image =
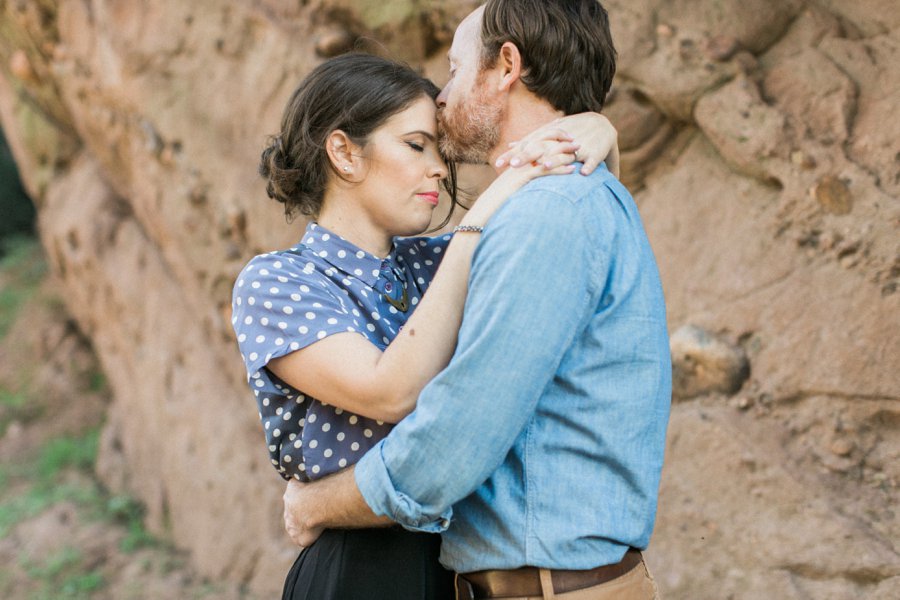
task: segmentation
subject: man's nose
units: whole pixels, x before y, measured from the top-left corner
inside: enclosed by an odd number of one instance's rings
[[[449,84],[443,88],[437,97],[435,101],[438,108],[445,108],[446,104],[446,98],[449,87]]]

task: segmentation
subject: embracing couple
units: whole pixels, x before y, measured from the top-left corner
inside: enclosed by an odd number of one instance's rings
[[[490,0],[459,24],[450,51],[450,80],[443,90],[403,65],[369,55],[344,55],[321,64],[300,84],[285,109],[280,131],[263,153],[260,168],[271,198],[312,219],[296,246],[252,258],[235,283],[232,321],[260,412],[271,461],[286,480],[284,524],[301,551],[286,580],[283,598],[390,600],[471,598],[652,599],[657,592],[641,556],[653,528],[670,402],[671,372],[663,297],[658,272],[635,203],[617,179],[616,133],[600,113],[616,67],[606,12],[596,0]],[[442,187],[456,201],[455,162],[493,164],[499,174],[448,235],[426,236]]]

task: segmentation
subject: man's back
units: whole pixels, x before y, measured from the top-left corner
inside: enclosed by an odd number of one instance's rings
[[[475,257],[458,355],[443,376],[477,380],[480,394],[490,399],[509,394],[523,396],[504,404],[518,408],[535,405],[502,465],[477,490],[454,507],[454,522],[444,536],[442,562],[460,572],[528,565],[580,570],[618,561],[628,546],[646,548],[653,525],[671,394],[671,369],[662,292],[656,265],[632,197],[616,179],[603,169],[591,176],[544,177],[526,186],[493,220]],[[520,303],[515,282],[524,282],[549,299],[564,297],[561,302],[534,303],[518,311],[505,311],[497,294],[507,294],[509,303]],[[517,338],[514,355],[503,356],[508,350],[480,337],[509,334]],[[542,342],[546,335],[550,344],[566,343],[552,372],[545,373],[553,361]],[[546,272],[562,270],[575,276],[561,284],[546,281]],[[504,288],[495,281],[509,268],[525,269]],[[456,360],[466,358],[486,364],[477,372]],[[487,414],[486,433],[498,415]],[[549,234],[556,238],[543,243],[535,241]],[[504,321],[501,327],[489,327],[495,318]],[[528,260],[514,260],[523,251]]]

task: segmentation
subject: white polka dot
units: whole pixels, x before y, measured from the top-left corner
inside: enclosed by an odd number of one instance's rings
[[[265,397],[262,402],[263,406],[264,406],[268,407],[270,404],[270,399],[269,397]]]
[[[354,308],[353,310],[352,308],[352,314],[357,317],[361,316],[358,310]]]
[[[289,315],[293,313],[294,312],[292,307],[288,306],[283,307],[283,311],[284,313]]]
[[[339,432],[336,437],[337,441],[343,441],[345,438],[346,437],[344,432]]]
[[[351,415],[348,420],[348,421],[351,425],[355,425],[358,421],[358,417],[355,415]]]
[[[311,440],[309,443],[309,448],[311,449],[315,449],[318,445],[318,441],[316,440]]]
[[[327,336],[327,332],[325,331],[319,331],[316,338],[320,340],[323,339]]]
[[[306,241],[307,244],[311,244],[314,243],[315,240],[311,237],[308,237]]]
[[[424,278],[420,277],[417,280],[417,282],[421,285],[425,284],[425,282]]]
[[[291,419],[292,415],[293,414],[289,411],[283,414],[283,419],[286,420],[286,421]]]
[[[281,338],[277,338],[274,343],[278,346],[280,346],[284,344],[285,342],[285,340]]]
[[[354,451],[354,452],[359,450],[359,443],[355,442],[354,441],[351,445],[351,450]]]
[[[432,260],[425,260],[425,265],[428,266],[432,266],[434,264]]]
[[[257,380],[255,384],[257,388],[258,387],[264,387],[264,382],[261,380]],[[256,359],[252,359],[250,360],[254,360]]]
[[[296,439],[297,435],[296,433],[291,433],[289,436],[289,440],[292,441]]]
[[[285,455],[283,460],[284,460],[285,463],[289,463],[293,460],[292,459],[290,455]]]
[[[300,449],[302,446],[302,440],[297,440],[296,442],[295,440],[294,446],[295,448]]]
[[[261,335],[260,335],[256,337],[255,340],[257,343],[261,343],[265,342],[265,336]]]
[[[323,250],[319,251],[319,256],[323,258],[325,258],[329,255],[328,254],[327,250]]]
[[[270,301],[265,301],[264,303],[264,307],[268,309],[272,309],[273,305],[274,304]]]
[[[261,286],[260,282],[255,281],[250,285],[255,289],[259,289]]]
[[[301,285],[300,288],[300,289],[303,293],[307,293],[310,292],[310,288],[309,287],[305,285]]]
[[[281,436],[281,430],[279,429],[275,429],[273,432],[273,436],[276,437],[276,438]]]
[[[326,233],[327,234],[323,234],[322,239],[322,241],[327,241],[330,239],[330,235]]]
[[[335,408],[335,414],[340,415],[344,412],[344,410],[340,408]]]
[[[264,326],[267,326],[269,322],[269,319],[265,317],[264,317],[260,319],[260,324]]]
[[[239,307],[242,303],[242,299],[239,295],[236,299],[236,303]]]
[[[374,277],[378,277],[380,273],[381,272],[377,269],[373,269],[372,272],[372,276]]]
[[[296,302],[299,302],[302,298],[300,294],[295,293],[291,295],[291,299]]]
[[[276,415],[281,415],[283,411],[283,409],[282,407],[278,407],[276,410]]]
[[[326,458],[330,458],[333,454],[333,452],[331,449],[327,449],[323,452],[323,456]]]
[[[278,288],[273,286],[273,287],[270,288],[269,292],[272,294],[277,294],[279,293],[279,289]]]
[[[319,473],[320,469],[320,466],[316,465],[315,464],[312,468],[312,472],[315,474]]]
[[[378,321],[381,317],[379,313],[377,311],[373,311],[371,314],[372,319]]]
[[[338,323],[338,321],[337,319],[332,317],[327,320],[327,323],[331,325],[334,325]]]
[[[363,275],[363,271],[360,269],[356,269],[355,268],[354,273],[357,277],[361,277]]]
[[[244,319],[244,323],[247,325],[249,325],[253,323],[253,318],[252,316],[248,316]]]
[[[258,353],[254,352],[250,354],[248,358],[252,361],[254,361],[259,357]],[[262,382],[261,381],[257,382],[258,387],[263,387],[258,384]]]
[[[346,251],[342,250],[340,250],[339,252],[338,250],[337,256],[340,258],[345,258],[347,254]]]
[[[269,271],[266,269],[262,269],[258,272],[262,275],[269,275]]]
[[[324,423],[322,426],[322,430],[323,432],[327,432],[330,431],[331,425],[330,423]]]
[[[347,460],[343,458],[338,461],[338,463],[339,467],[343,468],[346,467],[347,463]]]
[[[307,334],[309,330],[308,327],[304,326],[300,326],[299,328],[298,326],[298,332],[305,335],[306,334]]]
[[[315,313],[310,311],[310,312],[305,313],[305,317],[309,320],[313,320],[316,318],[316,314]]]
[[[397,310],[394,306],[390,306],[389,308],[389,312],[392,314],[397,314],[398,312]]]
[[[387,345],[388,343],[389,345],[390,341],[386,336],[383,336],[382,339],[383,343]]]
[[[365,257],[365,253],[363,251],[359,251],[356,253],[356,257],[360,259],[364,258]]]
[[[287,323],[285,322],[279,322],[278,325],[279,328],[283,330],[285,330],[287,327]]]
[[[438,254],[440,254],[442,250],[442,248],[438,246],[433,249],[433,253]]]
[[[296,342],[292,342],[289,347],[290,347],[291,350],[294,351],[298,350],[300,348],[300,344]]]
[[[238,337],[238,341],[242,343],[246,340],[247,337],[246,334],[241,333]]]
[[[411,300],[411,304],[414,306],[418,304],[419,300],[419,298],[417,297],[413,297]]]
[[[299,465],[299,469],[301,472],[305,472],[306,471],[306,467],[305,463],[301,463],[300,467]]]
[[[418,262],[416,262],[412,264],[415,269],[420,269],[421,267],[419,263]]]
[[[269,445],[268,448],[270,452],[274,452],[277,450],[277,446],[275,445]]]
[[[373,435],[373,433],[371,429],[366,428],[363,433],[366,438],[371,438]]]
[[[244,283],[244,281],[242,278],[238,283],[238,287],[243,287]]]

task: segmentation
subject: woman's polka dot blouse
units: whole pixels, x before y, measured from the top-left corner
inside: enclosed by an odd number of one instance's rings
[[[232,322],[248,374],[248,382],[257,402],[271,461],[284,478],[317,479],[352,464],[389,432],[391,426],[321,403],[281,381],[265,367],[269,361],[305,347],[334,333],[351,332],[361,335],[382,350],[392,341],[420,300],[436,271],[451,236],[394,239],[393,251],[382,260],[316,224],[309,224],[301,242],[292,248],[254,257],[241,272],[234,287]],[[405,312],[396,308],[405,288],[409,309]]]

